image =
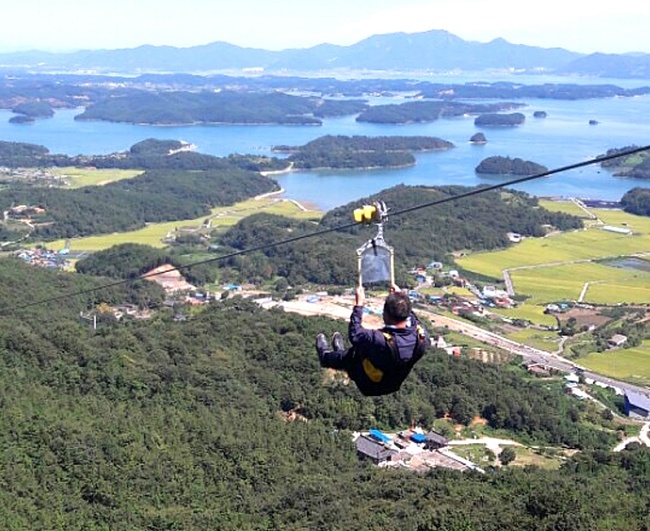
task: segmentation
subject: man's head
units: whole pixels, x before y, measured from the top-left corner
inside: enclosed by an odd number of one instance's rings
[[[397,325],[405,321],[411,313],[411,302],[407,294],[401,290],[397,292],[391,293],[386,298],[383,311],[384,322],[388,325]]]

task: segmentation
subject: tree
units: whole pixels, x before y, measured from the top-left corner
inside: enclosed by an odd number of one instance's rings
[[[506,446],[499,455],[499,459],[502,465],[506,466],[512,462],[516,459],[516,454],[512,447]]]

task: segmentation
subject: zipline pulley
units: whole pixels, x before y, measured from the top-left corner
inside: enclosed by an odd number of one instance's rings
[[[363,245],[357,249],[359,276],[359,286],[380,282],[387,282],[394,285],[394,255],[393,248],[386,243],[383,236],[383,224],[387,219],[389,209],[383,201],[377,201],[369,205],[365,205],[354,210],[354,221],[367,224],[374,223],[377,227],[377,234]]]

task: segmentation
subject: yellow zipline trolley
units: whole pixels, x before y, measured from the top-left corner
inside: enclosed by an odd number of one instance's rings
[[[383,201],[377,201],[371,204],[355,209],[353,215],[355,222],[369,224],[374,223],[377,227],[377,234],[357,250],[359,277],[359,286],[385,281],[394,285],[394,249],[386,243],[383,236],[383,225],[388,215],[388,208]]]

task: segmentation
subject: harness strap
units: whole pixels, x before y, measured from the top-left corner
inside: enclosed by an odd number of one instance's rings
[[[414,348],[412,358],[407,363],[415,363],[422,357],[425,351],[425,337],[424,330],[418,322],[417,327],[417,333],[418,339]],[[400,358],[394,335],[384,330],[383,332],[386,342],[391,351],[396,362],[403,363]]]

